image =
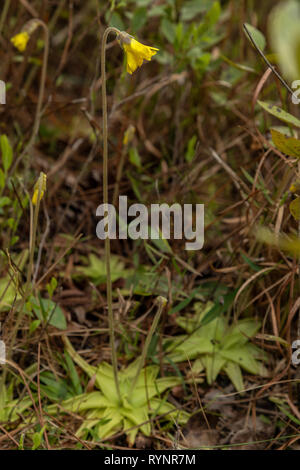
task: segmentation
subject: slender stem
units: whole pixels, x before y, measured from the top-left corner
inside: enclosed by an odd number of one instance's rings
[[[113,203],[114,207],[116,205],[119,194],[120,183],[121,181],[122,175],[125,159],[127,148],[127,146],[125,146],[122,150],[121,156],[117,171],[116,180],[113,196]]]
[[[44,46],[43,61],[41,73],[40,85],[37,105],[36,110],[34,123],[32,133],[28,143],[17,160],[11,171],[15,172],[20,162],[26,154],[28,154],[35,140],[39,130],[42,113],[42,107],[44,96],[45,84],[47,73],[47,69],[49,53],[49,31],[47,25],[40,19],[37,18],[33,20],[40,25],[43,29],[44,33],[44,38],[45,42]],[[26,166],[28,170],[29,163],[29,159]]]
[[[271,70],[279,80],[282,84],[288,91],[291,95],[294,95],[294,92],[280,75],[264,54],[255,41],[249,31],[245,23],[243,26],[246,33],[251,42],[264,61]]]
[[[106,208],[108,203],[108,134],[107,111],[106,75],[105,67],[106,51],[106,46],[108,35],[113,32],[118,35],[120,31],[113,27],[108,27],[105,31],[102,39],[101,52],[101,66],[102,88],[102,102],[103,124],[103,201]],[[112,305],[112,286],[110,264],[110,242],[109,233],[105,240],[105,255],[106,277],[108,312],[109,327],[110,345],[112,357],[112,363],[115,383],[117,394],[121,404],[121,396],[118,377],[117,355],[115,343],[114,320]]]
[[[34,211],[30,200],[30,227],[29,250],[29,261],[27,271],[27,275],[25,287],[21,302],[16,307],[14,310],[15,311],[17,307],[19,310],[14,327],[10,344],[8,351],[8,358],[10,359],[11,352],[14,345],[15,340],[16,336],[23,314],[24,306],[29,297],[32,292],[33,288],[31,285],[31,280],[33,268],[34,257],[34,253],[36,237],[38,218],[40,204],[40,200],[42,191],[41,183],[40,181],[38,191],[37,202]]]
[[[33,266],[34,252],[35,243],[40,202],[42,191],[42,184],[39,180],[39,186],[38,190],[37,203],[33,212],[33,208],[31,200],[30,202],[30,221],[29,256],[29,262],[27,272],[27,277],[25,286],[24,293],[20,302],[13,308],[12,315],[13,317],[18,308],[18,312],[15,324],[12,332],[11,339],[7,352],[7,358],[11,359],[12,352],[15,342],[17,334],[24,312],[24,308],[25,304],[32,292],[33,288],[31,285],[31,278]],[[5,364],[2,376],[0,382],[0,397],[4,390],[7,373],[7,364]]]
[[[29,261],[27,275],[27,279],[25,293],[29,289],[31,282],[32,273],[33,271],[34,253],[36,237],[38,218],[40,203],[41,196],[42,192],[42,183],[40,177],[39,179],[39,184],[38,191],[37,200],[33,216],[33,218],[31,214],[31,219],[32,223],[30,233],[30,248]],[[31,213],[32,215],[32,211],[31,209]],[[32,208],[32,203],[31,206]]]
[[[43,64],[42,66],[41,77],[39,93],[34,125],[32,135],[29,144],[31,145],[34,141],[39,130],[41,118],[41,112],[43,101],[44,96],[45,84],[47,73],[47,69],[49,53],[49,33],[47,25],[40,19],[36,19],[35,21],[38,22],[43,29],[44,33],[44,37],[45,43],[44,47]]]
[[[129,397],[133,395],[132,394],[135,388],[138,379],[140,375],[141,371],[144,366],[148,350],[152,337],[154,333],[157,328],[162,312],[165,306],[167,301],[162,297],[161,296],[157,298],[158,308],[158,310],[155,316],[146,340],[142,353],[137,372],[134,378],[130,388]]]
[[[297,338],[300,338],[300,309],[299,309],[297,327]],[[298,286],[300,292],[300,255],[298,258]],[[300,241],[300,219],[298,222],[298,238]],[[296,176],[300,175],[300,162],[298,162],[298,175]]]

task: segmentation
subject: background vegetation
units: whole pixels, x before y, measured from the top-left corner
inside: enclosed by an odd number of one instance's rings
[[[0,136],[1,157],[0,182],[0,304],[1,338],[6,344],[8,363],[1,366],[0,413],[0,449],[125,449],[131,447],[151,449],[222,448],[237,449],[299,449],[299,369],[291,364],[291,343],[300,337],[299,310],[299,190],[298,173],[299,143],[297,137],[299,106],[292,104],[290,93],[268,68],[243,31],[245,22],[259,47],[291,86],[291,81],[299,79],[299,3],[249,0],[134,0],[130,1],[74,0],[4,0],[0,16],[0,77],[6,84],[6,105],[1,105]],[[126,73],[124,54],[112,36],[107,49],[107,79],[109,122],[109,197],[111,202],[117,194],[127,195],[130,203],[205,203],[205,243],[202,251],[184,251],[185,240],[114,240],[111,244],[112,256],[113,306],[122,406],[115,401],[108,328],[104,243],[96,238],[96,208],[102,201],[102,125],[100,60],[101,37],[108,24],[131,33],[143,43],[160,49],[155,57],[131,76]],[[33,136],[46,40],[40,28],[33,32],[24,53],[14,48],[10,40],[33,17],[46,22],[51,39],[39,135]],[[47,174],[47,189],[39,206],[29,206],[40,171]],[[167,299],[149,345],[144,346],[159,305],[159,295]],[[142,353],[146,356],[146,366],[134,382]],[[36,221],[36,240],[32,239]]]

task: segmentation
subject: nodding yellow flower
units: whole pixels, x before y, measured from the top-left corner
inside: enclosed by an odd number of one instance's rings
[[[37,182],[36,183],[34,187],[34,193],[32,199],[32,204],[35,205],[36,205],[38,201],[38,196],[40,202],[44,195],[44,193],[46,190],[47,175],[42,172],[41,172]],[[39,195],[40,193],[40,197]]]
[[[29,38],[30,37],[27,31],[23,31],[12,37],[10,41],[11,41],[14,46],[21,52],[23,52],[26,48]]]
[[[119,39],[124,50],[126,55],[127,65],[127,73],[131,74],[139,67],[143,64],[144,60],[150,61],[153,55],[155,55],[159,49],[153,47],[147,46],[141,43],[136,40],[126,32],[120,32]]]

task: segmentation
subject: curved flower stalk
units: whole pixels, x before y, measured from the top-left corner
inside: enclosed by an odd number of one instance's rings
[[[151,60],[151,57],[155,54],[158,49],[147,46],[140,43],[127,33],[119,31],[116,27],[108,27],[105,31],[103,36],[101,48],[101,66],[102,88],[102,102],[103,124],[103,200],[104,204],[108,204],[108,141],[107,104],[105,59],[106,57],[106,45],[109,34],[112,33],[116,34],[119,43],[125,51],[127,63],[127,71],[131,74],[139,67],[143,64],[144,60]],[[117,395],[120,404],[122,400],[120,390],[118,377],[117,358],[115,346],[114,321],[112,307],[112,286],[110,264],[110,240],[108,236],[105,239],[105,261],[106,267],[107,289],[108,314],[109,322],[110,344],[112,355],[112,364]]]
[[[40,127],[41,113],[44,95],[46,77],[49,52],[49,33],[47,25],[41,20],[36,18],[29,21],[25,24],[20,32],[11,38],[12,43],[20,52],[24,52],[27,46],[28,41],[35,30],[40,26],[43,28],[45,45],[44,46],[43,62],[42,66],[39,93],[34,122],[33,129],[30,139],[16,163],[14,170],[25,154],[27,154],[34,142]]]

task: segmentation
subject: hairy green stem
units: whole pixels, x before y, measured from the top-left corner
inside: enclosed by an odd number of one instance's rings
[[[106,209],[108,202],[108,133],[107,104],[106,81],[105,61],[106,59],[106,45],[108,37],[110,33],[120,34],[119,30],[113,27],[108,27],[105,31],[103,35],[101,49],[101,67],[102,89],[102,103],[103,125],[103,200]],[[105,254],[106,276],[107,297],[108,309],[109,330],[111,354],[112,354],[112,363],[114,375],[115,386],[120,403],[121,403],[121,396],[118,376],[117,355],[115,342],[114,319],[112,307],[112,286],[110,264],[110,240],[108,235],[105,239]]]

